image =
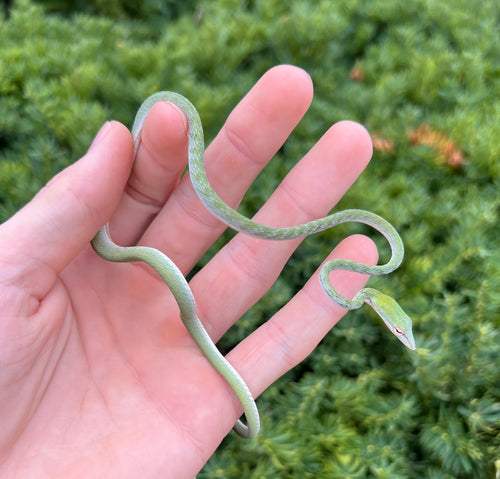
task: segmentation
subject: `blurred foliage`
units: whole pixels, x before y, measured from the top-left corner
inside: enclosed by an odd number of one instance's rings
[[[366,308],[348,314],[307,360],[280,380],[258,400],[263,418],[263,434],[248,442],[229,436],[200,474],[199,478],[493,478],[500,448],[500,256],[499,251],[500,217],[500,44],[498,40],[500,8],[495,0],[412,1],[356,0],[332,2],[328,0],[205,0],[182,2],[152,0],[134,3],[116,0],[83,2],[21,0],[1,3],[5,15],[0,18],[0,214],[3,221],[25,203],[55,173],[84,153],[101,124],[110,117],[130,124],[141,100],[161,88],[177,91],[190,98],[200,111],[209,141],[222,125],[226,116],[262,73],[275,64],[292,63],[309,71],[315,84],[315,99],[303,122],[250,190],[242,208],[246,212],[255,212],[283,176],[333,122],[346,118],[364,123],[373,134],[375,153],[372,163],[338,206],[370,209],[391,221],[404,237],[407,253],[403,266],[392,276],[372,281],[399,299],[414,319],[418,351],[405,351]],[[355,229],[342,227],[307,240],[293,257],[278,282],[255,308],[242,318],[220,344],[227,349],[268,318],[295,293],[339,239]]]

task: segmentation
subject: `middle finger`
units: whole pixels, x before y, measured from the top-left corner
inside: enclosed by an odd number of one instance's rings
[[[276,152],[302,117],[309,106],[312,96],[312,86],[310,78],[306,72],[298,68],[290,66],[279,66],[268,71],[257,83],[232,112],[221,131],[206,151],[205,162],[208,177],[210,182],[221,198],[235,208],[249,186],[264,166]],[[165,205],[139,242],[156,248],[167,254],[185,275],[226,227],[207,210],[198,198],[192,186],[189,176],[185,175]]]

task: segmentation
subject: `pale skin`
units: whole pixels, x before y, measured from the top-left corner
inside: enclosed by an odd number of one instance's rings
[[[188,176],[179,179],[187,161],[187,135],[184,117],[171,103],[155,104],[144,124],[141,143],[132,171],[133,143],[126,127],[114,121],[103,127],[86,155],[53,179],[24,209],[0,227],[0,477],[192,478],[200,470],[241,414],[241,407],[232,390],[205,359],[179,320],[177,307],[162,280],[144,264],[114,264],[100,259],[88,244],[99,228],[109,220],[113,239],[120,244],[141,243],[164,251],[187,274],[225,227],[204,208],[194,192]],[[205,161],[210,181],[221,197],[235,207],[255,177],[281,146],[306,111],[313,97],[310,77],[297,67],[281,66],[268,71],[236,107],[207,151]],[[333,125],[287,176],[255,217],[259,222],[279,226],[298,224],[326,215],[360,174],[372,156],[371,140],[365,129],[354,122],[343,122]],[[227,355],[256,397],[287,370],[303,360],[346,312],[323,292],[317,272],[290,302]],[[190,281],[200,317],[212,338],[217,339],[268,290],[301,240],[273,242],[238,234]],[[375,265],[377,250],[369,238],[358,235],[343,240],[330,255]],[[351,298],[367,283],[366,275],[336,270],[330,274],[333,286],[344,296]]]

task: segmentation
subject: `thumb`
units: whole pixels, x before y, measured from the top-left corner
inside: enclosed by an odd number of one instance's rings
[[[25,278],[31,277],[36,284],[37,271],[41,265],[48,267],[56,274],[60,273],[89,242],[98,230],[107,220],[117,206],[130,171],[133,157],[133,144],[131,136],[125,126],[117,122],[108,122],[103,126],[86,155],[53,178],[25,207],[0,227],[0,261],[10,266]]]

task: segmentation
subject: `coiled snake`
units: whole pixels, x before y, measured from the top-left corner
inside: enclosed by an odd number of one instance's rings
[[[329,273],[334,270],[344,270],[375,275],[385,275],[395,270],[402,262],[404,251],[402,240],[392,225],[382,218],[368,211],[353,209],[341,211],[301,225],[283,228],[274,228],[259,224],[242,215],[223,202],[209,184],[204,165],[204,137],[200,118],[196,109],[186,98],[174,92],[159,92],[148,98],[138,110],[132,130],[136,154],[138,147],[143,123],[149,111],[156,102],[167,101],[177,106],[186,116],[189,126],[189,174],[196,193],[207,209],[227,225],[238,231],[260,238],[275,240],[284,240],[307,236],[345,222],[359,222],[370,226],[379,231],[389,242],[391,249],[391,259],[384,265],[367,265],[347,260],[337,259],[326,262],[321,270],[320,279],[323,289],[330,298],[344,308],[357,309],[366,302],[376,311],[393,334],[408,348],[415,349],[411,321],[394,299],[372,288],[364,288],[351,300],[346,299],[334,290],[329,280]],[[172,261],[164,254],[156,249],[143,246],[120,247],[111,240],[108,224],[98,231],[91,243],[98,255],[107,260],[117,262],[142,261],[154,268],[163,279],[174,296],[179,308],[181,320],[208,360],[229,384],[242,404],[247,423],[238,420],[233,429],[242,437],[251,438],[258,433],[260,426],[259,414],[254,400],[245,382],[219,351],[207,333],[197,316],[194,296],[184,276]]]

